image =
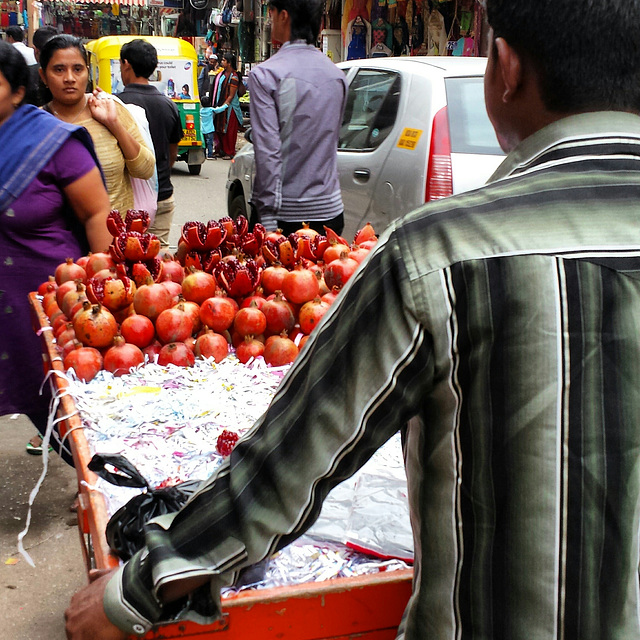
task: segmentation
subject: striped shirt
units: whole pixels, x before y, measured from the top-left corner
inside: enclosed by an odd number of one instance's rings
[[[148,547],[109,583],[105,601],[108,616],[123,628],[135,620],[143,629],[163,615],[150,590],[178,577],[210,574],[213,588],[230,580],[240,566],[258,561],[301,534],[313,522],[329,489],[360,467],[396,430],[403,430],[416,559],[413,592],[398,634],[402,639],[569,640],[640,638],[638,569],[640,469],[640,118],[631,114],[601,113],[569,117],[534,134],[507,157],[487,187],[425,206],[390,227],[323,320],[282,383],[268,411],[235,449],[230,460],[178,516],[162,518],[147,534]],[[202,621],[215,614],[215,603],[197,600],[189,615]]]

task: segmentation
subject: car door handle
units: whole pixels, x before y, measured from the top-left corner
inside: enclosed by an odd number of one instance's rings
[[[370,171],[367,169],[357,169],[353,171],[354,178],[358,181],[363,182],[367,182],[370,177]]]

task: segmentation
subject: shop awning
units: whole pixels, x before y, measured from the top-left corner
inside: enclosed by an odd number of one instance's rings
[[[130,6],[134,5],[139,6],[148,6],[148,0],[74,0],[80,4],[114,4]]]

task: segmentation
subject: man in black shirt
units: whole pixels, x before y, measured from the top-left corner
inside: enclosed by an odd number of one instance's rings
[[[169,98],[163,95],[149,82],[149,78],[156,68],[158,60],[155,47],[147,41],[140,39],[135,39],[123,44],[120,55],[121,75],[125,90],[118,96],[123,102],[140,106],[145,110],[155,150],[158,179],[158,207],[155,219],[150,231],[156,234],[165,248],[169,246],[168,239],[175,206],[173,194],[173,186],[170,179],[171,168],[176,159],[178,144],[182,137],[182,127],[177,107]]]

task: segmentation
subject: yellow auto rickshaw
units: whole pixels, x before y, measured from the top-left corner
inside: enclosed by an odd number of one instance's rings
[[[107,36],[89,42],[86,46],[89,56],[90,80],[93,88],[98,87],[116,95],[124,90],[120,72],[120,50],[123,44],[136,38],[144,39],[149,42],[156,48],[158,55],[158,66],[149,80],[159,91],[173,100],[179,111],[184,135],[178,146],[178,160],[187,161],[189,172],[194,175],[198,175],[205,160],[205,155],[200,122],[200,103],[197,84],[198,64],[197,53],[191,43],[178,38],[158,36]]]

